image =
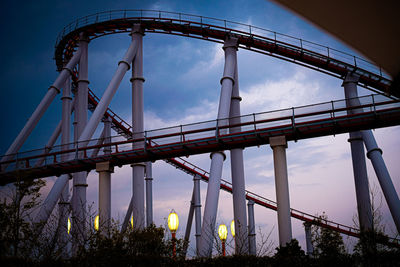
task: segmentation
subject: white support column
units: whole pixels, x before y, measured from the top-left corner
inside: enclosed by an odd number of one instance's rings
[[[200,257],[199,250],[201,234],[201,209],[200,188],[200,176],[196,174],[193,178],[194,184],[194,201],[195,221],[195,226],[196,232],[195,230],[196,244],[196,255]]]
[[[78,49],[68,63],[63,69],[55,81],[50,87],[46,94],[42,100],[28,120],[24,127],[18,135],[7,151],[5,156],[1,159],[1,162],[11,159],[13,157],[11,154],[17,153],[37,124],[46,110],[54,99],[56,95],[60,92],[60,88],[63,86],[65,81],[72,71],[73,68],[77,63],[80,57],[81,53],[80,49]],[[2,166],[3,170],[6,166]]]
[[[132,66],[132,76],[131,80],[132,84],[132,115],[133,135],[133,139],[142,138],[144,130],[143,108],[143,85],[144,81],[143,74],[143,41],[144,32],[140,25],[141,24],[134,24],[132,31],[132,42],[137,43],[137,51]],[[144,201],[144,181],[145,163],[137,163],[132,165],[133,181],[133,217],[135,228],[140,229],[144,228],[145,224]],[[133,148],[142,148],[145,144],[142,142],[133,142]]]
[[[145,177],[146,184],[146,225],[148,228],[151,224],[155,223],[153,221],[153,204],[152,187],[152,183],[153,179],[152,174],[152,163],[150,162],[146,162],[146,167],[145,172],[146,170],[146,179]]]
[[[220,187],[220,183],[222,172],[223,161],[225,160],[225,154],[222,152],[215,152],[210,154],[211,160],[210,175],[207,190],[201,237],[199,251],[201,257],[211,257],[215,230],[216,215],[217,213]],[[237,40],[232,38],[225,41],[223,48],[225,52],[225,64],[223,76],[221,80],[221,90],[217,121],[217,126],[219,127],[228,125],[229,121],[228,122],[232,92],[232,88],[234,84],[234,75],[236,63]],[[228,132],[224,129],[219,131],[217,134],[224,134]]]
[[[382,155],[382,150],[378,146],[374,137],[371,130],[363,130],[361,132],[364,143],[367,150],[367,156],[371,161],[387,203],[395,224],[398,232],[400,232],[400,202],[399,197],[396,191],[389,173],[387,169],[384,161]],[[360,102],[358,98],[353,98],[358,96],[356,84],[353,77],[348,75],[344,83],[346,95],[346,98],[352,98],[347,101],[347,105],[352,106],[359,106]],[[353,112],[357,112],[357,110],[353,110]],[[362,195],[366,195],[365,193]]]
[[[249,253],[248,240],[248,233],[246,208],[245,187],[243,156],[243,149],[241,148],[230,149],[231,159],[232,191],[235,227],[235,253],[241,255]],[[229,121],[230,125],[236,125],[241,123],[240,115],[240,104],[241,98],[239,94],[238,69],[237,62],[235,68],[234,83],[232,93],[230,111],[230,119]],[[241,126],[236,126],[231,128],[230,129],[230,133],[234,133],[241,132]]]
[[[71,93],[71,84],[70,77],[68,77],[65,82],[63,90],[62,103],[62,129],[61,138],[62,150],[68,150],[70,141],[71,119],[71,104],[72,100]],[[67,182],[61,194],[59,201],[59,218],[60,240],[61,246],[66,246],[68,238],[67,227],[67,223],[69,211],[69,183]],[[62,155],[62,161],[68,161],[68,155]]]
[[[275,137],[272,137],[268,140],[273,151],[274,165],[275,180],[277,207],[278,225],[280,247],[285,247],[287,243],[291,241],[292,237],[289,194],[286,152],[287,145],[286,140],[284,136],[279,136]]]
[[[304,222],[305,231],[306,243],[306,247],[307,255],[312,256],[313,256],[314,250],[311,237],[311,224],[306,222],[305,224]]]
[[[368,176],[367,172],[363,139],[360,131],[355,132],[350,132],[348,141],[350,142],[351,148],[353,171],[355,186],[359,224],[361,231],[368,231],[373,229],[373,222],[369,188]],[[354,98],[358,96],[357,91],[358,76],[347,75],[343,83],[344,90],[346,99]],[[350,115],[356,112],[356,110],[350,110],[346,113]],[[351,100],[346,101],[346,106],[350,107],[351,106],[350,102]]]
[[[252,255],[256,255],[256,236],[255,227],[254,208],[254,202],[253,200],[249,200],[247,204],[248,206],[248,234],[249,250],[249,254]]]
[[[110,230],[111,222],[111,173],[113,173],[113,168],[108,162],[96,163],[96,170],[99,174],[99,212],[98,210],[99,218],[99,224],[102,230],[101,231],[108,234]],[[111,119],[109,116],[104,122],[104,143],[107,144],[111,143]],[[108,155],[111,154],[111,147],[107,146],[104,149],[104,155]]]
[[[88,76],[88,43],[89,41],[86,33],[82,32],[80,35],[79,47],[81,51],[81,55],[79,63],[79,67],[77,91],[75,95],[76,103],[75,113],[76,123],[76,130],[77,136],[80,136],[85,128],[88,120],[88,83],[89,85]],[[73,246],[74,246],[73,250],[74,252],[79,241],[84,241],[86,234],[86,200],[87,178],[87,172],[80,172],[73,175],[73,197],[74,199],[72,205],[72,232],[75,239]]]
[[[193,188],[192,195],[190,203],[188,217],[185,232],[184,240],[184,244],[183,249],[185,257],[186,255],[191,231],[192,223],[193,225],[194,207],[194,200],[195,188]]]
[[[382,156],[382,150],[378,146],[374,137],[371,130],[363,130],[362,133],[363,138],[367,151],[367,156],[371,161],[375,171],[383,193],[385,197],[387,203],[392,216],[398,232],[400,233],[400,202],[399,197],[394,186]]]
[[[96,170],[99,174],[99,223],[101,230],[101,232],[108,235],[110,231],[111,221],[111,174],[114,171],[113,166],[111,166],[109,162],[102,162],[96,164]]]

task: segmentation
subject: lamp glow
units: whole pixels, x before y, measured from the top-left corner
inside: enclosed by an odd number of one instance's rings
[[[95,218],[94,223],[94,228],[97,232],[99,229],[99,216],[98,214]]]
[[[231,230],[231,233],[234,238],[235,236],[235,226],[234,221],[233,219],[230,226]]]
[[[132,214],[130,221],[130,223],[133,230],[134,225],[133,222],[133,216]]]
[[[218,231],[219,236],[221,240],[221,241],[225,241],[227,239],[227,235],[228,233],[227,228],[225,224],[223,224],[219,226]]]
[[[179,224],[179,221],[177,213],[176,214],[174,210],[172,210],[168,217],[168,226],[171,232],[174,233],[175,233],[178,228]]]
[[[172,256],[174,260],[176,257],[176,252],[175,235],[179,225],[179,221],[177,213],[173,210],[172,210],[168,217],[168,226],[171,232],[172,238],[173,248],[173,252]]]
[[[70,234],[71,226],[71,222],[69,217],[68,216],[67,223],[67,234],[69,235]]]

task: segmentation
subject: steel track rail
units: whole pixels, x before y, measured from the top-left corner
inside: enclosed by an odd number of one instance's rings
[[[236,37],[240,48],[245,49],[275,57],[326,73],[335,77],[343,77],[350,72],[360,76],[359,85],[379,93],[396,98],[400,97],[400,88],[393,88],[391,78],[384,74],[381,68],[368,61],[352,55],[324,46],[298,38],[263,29],[258,27],[230,21],[179,13],[148,10],[117,10],[94,14],[77,20],[67,25],[59,35],[56,42],[55,58],[58,68],[62,69],[62,63],[71,56],[78,43],[80,32],[85,31],[91,40],[106,35],[124,32],[129,32],[133,23],[140,23],[146,32],[177,35],[221,43],[229,36]]]

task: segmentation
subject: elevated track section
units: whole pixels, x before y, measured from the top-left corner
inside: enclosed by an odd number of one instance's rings
[[[107,35],[125,32],[129,32],[134,23],[140,23],[147,33],[155,33],[170,34],[216,42],[223,43],[228,35],[238,38],[239,48],[245,49],[271,56],[317,70],[338,78],[342,78],[349,72],[360,76],[359,85],[378,93],[396,98],[400,98],[400,89],[392,86],[391,78],[383,72],[381,68],[373,63],[345,52],[298,38],[253,26],[230,21],[181,13],[147,10],[116,10],[94,14],[80,18],[66,26],[57,38],[56,45],[55,58],[58,69],[62,69],[64,60],[70,58],[78,44],[80,31],[86,32],[91,40]]]

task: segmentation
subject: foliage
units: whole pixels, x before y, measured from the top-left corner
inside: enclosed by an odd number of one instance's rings
[[[296,239],[292,239],[291,241],[284,246],[278,247],[276,248],[277,252],[274,256],[275,261],[277,265],[288,266],[303,266],[307,265],[308,259],[308,258],[305,254],[305,253],[301,248],[297,240]]]

